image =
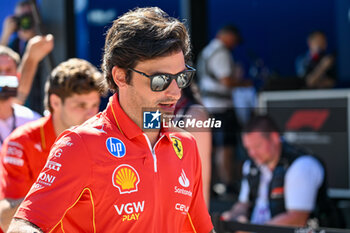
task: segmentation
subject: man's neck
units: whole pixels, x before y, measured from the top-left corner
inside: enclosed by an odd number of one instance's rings
[[[119,98],[119,102],[120,106],[127,116],[143,131],[143,122],[140,116],[142,116],[141,107],[138,114],[136,113],[135,115],[135,111],[131,111],[129,107],[128,109],[127,103],[120,99],[120,96]],[[144,132],[147,136],[151,144],[152,148],[157,141],[159,137],[160,130],[154,130],[150,131]]]
[[[63,131],[67,129],[67,127],[65,127],[63,122],[61,120],[57,114],[53,113],[52,112],[52,117],[53,125],[56,135],[56,136],[60,135]]]
[[[12,103],[13,105],[13,100],[11,97],[10,99],[2,101],[1,99],[0,104],[0,110],[1,108],[0,115],[0,119],[2,120],[6,120],[12,116],[13,114]]]

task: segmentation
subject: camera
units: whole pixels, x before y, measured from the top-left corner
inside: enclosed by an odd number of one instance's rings
[[[32,14],[31,13],[27,13],[20,16],[13,16],[13,19],[16,21],[17,25],[17,29],[28,30],[33,28],[34,26],[34,19]]]
[[[0,75],[0,99],[6,99],[10,97],[15,97],[17,94],[18,82],[18,78],[15,76],[8,76]]]

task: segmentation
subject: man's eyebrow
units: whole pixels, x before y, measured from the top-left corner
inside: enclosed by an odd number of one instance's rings
[[[150,76],[158,74],[162,74],[175,75],[179,74],[189,69],[187,68],[186,66],[183,70],[174,74],[169,73],[165,72],[154,72],[151,74],[147,74]],[[144,71],[143,73],[145,73]]]

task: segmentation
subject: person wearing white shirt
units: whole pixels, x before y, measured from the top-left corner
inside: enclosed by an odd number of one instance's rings
[[[282,142],[278,128],[269,116],[256,116],[249,121],[242,135],[243,143],[248,153],[250,159],[244,162],[242,171],[243,177],[238,201],[230,210],[223,213],[221,217],[225,220],[234,220],[244,222],[250,222],[256,224],[265,224],[299,226],[305,226],[310,216],[313,212],[321,199],[317,199],[319,195],[326,195],[325,170],[320,160],[313,156],[302,152],[293,147]]]
[[[240,44],[241,38],[239,30],[234,25],[226,25],[217,32],[216,36],[200,53],[197,63],[197,70],[200,90],[203,104],[214,118],[222,122],[222,128],[213,130],[213,141],[215,156],[215,162],[218,179],[218,183],[223,184],[227,187],[232,186],[232,169],[231,164],[233,163],[232,159],[234,152],[234,147],[237,140],[236,133],[239,129],[239,125],[233,108],[233,104],[231,94],[233,88],[241,86],[251,85],[251,83],[244,80],[236,74],[235,63],[232,56],[231,51]]]

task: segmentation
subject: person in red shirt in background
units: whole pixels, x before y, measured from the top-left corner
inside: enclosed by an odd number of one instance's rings
[[[102,82],[102,74],[93,66],[89,62],[79,59],[71,59],[60,64],[52,71],[47,83],[47,105],[51,114],[47,116],[19,127],[6,139],[2,148],[0,168],[1,172],[0,195],[0,224],[2,229],[6,231],[17,208],[37,178],[41,170],[45,165],[50,149],[58,135],[68,128],[82,123],[97,113],[99,108],[100,100],[100,93],[103,89]]]
[[[173,114],[176,103],[181,95],[181,89],[189,85],[195,70],[186,64],[190,59],[190,40],[185,25],[155,6],[150,8],[137,8],[124,14],[117,19],[107,33],[103,63],[104,76],[111,90],[118,91],[110,99],[109,104],[104,112],[100,113],[83,124],[66,131],[59,138],[53,146],[46,165],[19,208],[9,228],[9,232],[163,232],[171,233],[186,232],[208,233],[214,231],[203,197],[200,156],[195,141],[191,134],[179,129],[162,127],[160,119],[163,114]]]

